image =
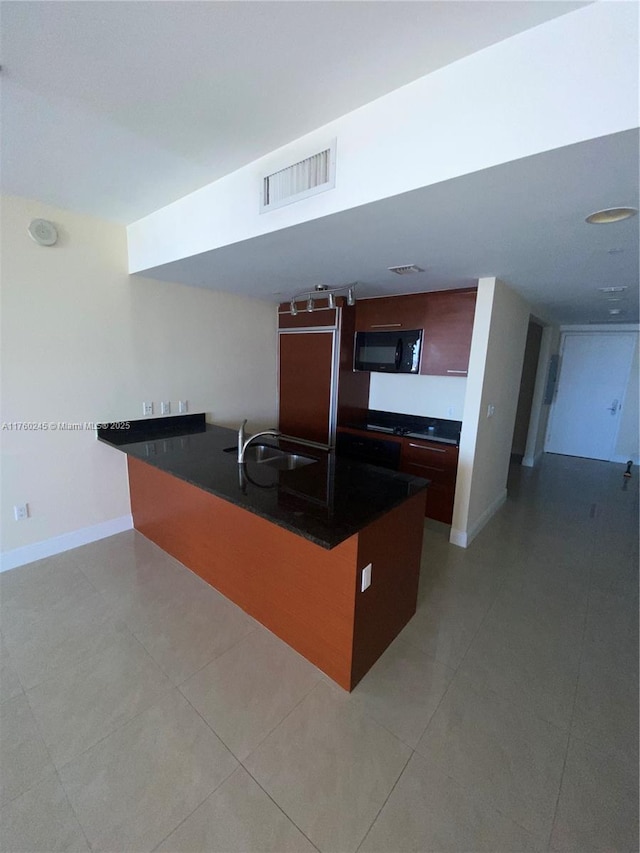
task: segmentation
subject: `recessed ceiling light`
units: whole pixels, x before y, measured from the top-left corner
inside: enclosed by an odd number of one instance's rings
[[[623,309],[619,308],[611,308],[607,310],[610,315],[618,315],[622,313],[623,313]]]
[[[592,224],[606,224],[621,221],[632,217],[638,213],[637,209],[628,207],[619,207],[600,210],[593,213],[586,217],[586,222]]]
[[[607,297],[606,301],[611,302],[622,302],[624,298],[620,297]]]
[[[620,254],[624,252],[624,248],[613,248],[607,251],[608,255],[613,255]]]
[[[390,267],[388,269],[389,271],[399,275],[411,274],[412,273],[423,272],[424,270],[418,266],[414,264],[407,265],[403,265]]]
[[[625,286],[608,286],[604,287],[598,288],[599,291],[603,293],[612,293],[623,292],[628,288]]]

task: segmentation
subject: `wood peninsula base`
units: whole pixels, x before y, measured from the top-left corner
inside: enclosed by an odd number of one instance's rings
[[[134,527],[218,590],[332,678],[346,690],[351,691],[414,614],[416,609],[426,493],[422,490],[331,550],[324,548],[265,519],[137,459],[127,457]],[[373,566],[371,587],[360,592],[362,569],[371,562]]]

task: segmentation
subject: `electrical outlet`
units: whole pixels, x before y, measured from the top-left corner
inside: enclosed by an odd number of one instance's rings
[[[188,411],[188,401],[186,400],[181,400],[178,405],[179,407],[179,413],[187,413]]]
[[[447,410],[447,413],[448,417],[454,417],[454,408],[453,406],[449,406]]]
[[[171,412],[171,403],[168,401],[164,401],[160,403],[161,410],[161,414],[166,415],[170,414]]]
[[[487,408],[487,418],[492,418],[495,412],[495,406],[491,404],[489,404]]]
[[[154,406],[153,402],[143,402],[142,406],[143,410],[143,415],[146,416],[153,415],[154,411]]]
[[[29,518],[29,510],[28,503],[20,505],[14,505],[14,517],[16,521],[24,520]]]
[[[361,593],[371,586],[372,563],[370,563],[362,569],[361,586]]]

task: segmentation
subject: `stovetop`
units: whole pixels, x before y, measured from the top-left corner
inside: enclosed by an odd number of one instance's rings
[[[362,422],[351,424],[355,428],[392,435],[421,439],[428,439],[458,446],[462,423],[460,421],[432,418],[373,410],[369,410]]]

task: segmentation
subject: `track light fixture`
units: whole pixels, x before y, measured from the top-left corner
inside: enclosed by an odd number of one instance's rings
[[[340,294],[346,292],[346,302],[348,306],[354,306],[356,301],[355,294],[355,289],[357,282],[337,287],[330,287],[326,285],[316,285],[312,291],[305,291],[297,294],[290,299],[290,312],[292,316],[297,316],[299,309],[297,303],[299,301],[305,301],[305,310],[312,313],[316,308],[315,299],[327,299],[329,308],[333,310],[336,306],[336,294]]]

